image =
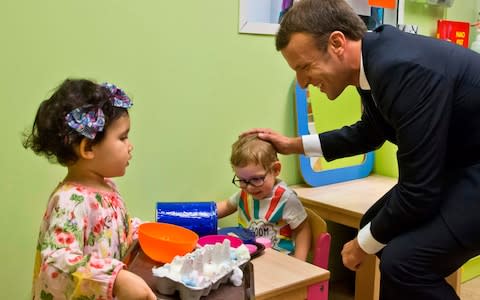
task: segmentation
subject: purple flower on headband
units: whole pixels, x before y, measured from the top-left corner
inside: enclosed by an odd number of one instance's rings
[[[106,88],[110,91],[112,99],[111,98],[112,104],[113,106],[117,107],[126,108],[126,109],[130,108],[133,104],[131,100],[126,94],[124,91],[117,87],[113,84],[107,82],[102,84],[102,86]]]
[[[93,140],[98,132],[102,132],[104,129],[105,121],[105,117],[102,109],[93,105],[86,105],[79,108],[76,108],[66,115],[65,119],[68,126],[89,139]],[[103,83],[102,86],[108,89],[111,95],[110,101],[114,107],[124,108],[126,109],[130,108],[133,104],[130,98],[120,89],[113,84],[109,83]]]
[[[88,138],[93,140],[98,132],[103,131],[105,123],[105,119],[103,111],[98,107],[96,112],[93,107],[91,105],[78,108],[76,108],[66,115],[66,119],[68,126],[84,136]]]

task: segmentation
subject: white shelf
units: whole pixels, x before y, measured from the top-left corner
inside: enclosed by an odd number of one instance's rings
[[[281,9],[282,0],[239,0],[240,9],[239,24],[239,32],[242,33],[275,35],[279,27],[278,20]],[[384,9],[384,24],[397,25],[397,15],[403,17],[403,0],[399,0],[398,9]],[[370,15],[370,8],[368,5],[368,0],[347,0],[359,15]]]
[[[239,26],[239,32],[243,33],[266,34],[275,34],[279,28],[278,20],[281,9],[282,0],[239,0],[240,9]]]

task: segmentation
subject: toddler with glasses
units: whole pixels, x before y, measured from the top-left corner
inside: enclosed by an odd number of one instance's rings
[[[297,258],[305,261],[310,247],[311,239],[311,230],[307,218],[306,212],[294,191],[289,188],[286,183],[277,178],[281,170],[281,164],[277,157],[277,152],[271,144],[258,138],[256,134],[240,137],[232,146],[232,151],[230,161],[235,174],[232,180],[233,184],[241,189],[227,200],[222,201],[217,204],[218,216],[220,218],[230,215],[238,210],[238,224],[255,232],[255,236],[270,239],[273,249],[292,255]]]
[[[41,224],[37,245],[33,281],[33,299],[84,299],[155,300],[156,296],[143,279],[125,269],[125,265],[121,260],[135,237],[139,220],[132,220],[127,213],[124,203],[114,183],[110,178],[124,175],[132,155],[133,146],[129,140],[130,120],[128,110],[132,105],[132,101],[123,91],[112,84],[98,84],[88,80],[73,80],[67,79],[58,88],[51,97],[40,104],[31,131],[25,134],[24,147],[32,149],[36,154],[44,156],[50,161],[58,163],[67,169],[66,177],[52,192]]]

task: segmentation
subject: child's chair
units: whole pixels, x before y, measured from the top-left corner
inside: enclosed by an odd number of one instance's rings
[[[311,254],[311,263],[324,269],[328,269],[328,263],[331,239],[330,235],[327,231],[327,225],[323,218],[321,217],[310,208],[305,207],[312,233]],[[307,300],[328,300],[328,280],[309,286],[307,296]]]

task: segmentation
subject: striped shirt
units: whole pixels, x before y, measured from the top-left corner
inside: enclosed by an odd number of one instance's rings
[[[247,228],[255,232],[256,237],[264,237],[270,239],[272,243],[272,248],[288,254],[294,252],[294,242],[292,239],[292,230],[299,226],[305,220],[307,216],[305,211],[295,192],[289,188],[283,181],[278,181],[272,191],[271,197],[260,199],[256,199],[245,191],[241,190],[230,198],[230,202],[238,207],[238,222],[240,226]]]

